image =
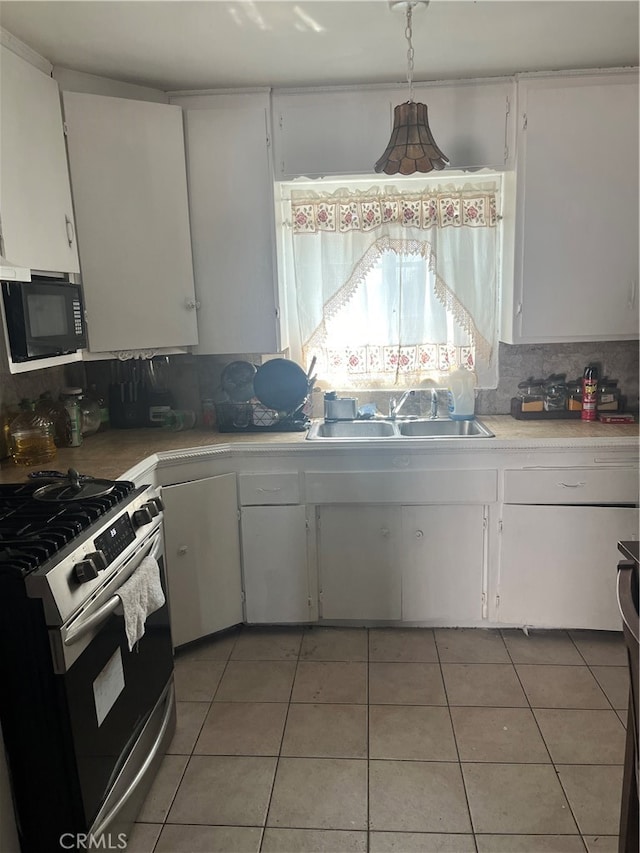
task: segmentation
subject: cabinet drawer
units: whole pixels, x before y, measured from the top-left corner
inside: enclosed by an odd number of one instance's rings
[[[506,470],[504,474],[504,503],[516,504],[637,504],[639,480],[637,470],[615,468],[603,469],[578,468],[566,469],[559,468],[542,470]]]
[[[289,473],[269,474],[242,474],[238,476],[240,504],[244,506],[256,505],[285,504],[300,504],[300,485],[298,473]]]
[[[430,470],[432,471],[321,473],[309,473],[305,475],[305,484],[307,503],[315,504],[332,503],[347,503],[376,504],[380,503],[419,504],[429,503],[482,504],[495,502],[497,498],[497,472],[493,470]]]

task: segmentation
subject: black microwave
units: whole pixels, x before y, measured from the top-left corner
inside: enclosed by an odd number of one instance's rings
[[[86,332],[81,288],[79,284],[53,278],[33,277],[31,281],[14,281],[2,280],[1,284],[7,333],[11,358],[15,363],[72,353],[86,346]]]

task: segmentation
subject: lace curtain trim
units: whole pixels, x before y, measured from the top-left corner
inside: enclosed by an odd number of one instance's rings
[[[324,304],[322,321],[303,345],[304,351],[322,348],[327,337],[326,321],[334,317],[349,302],[368,274],[387,250],[399,254],[421,256],[428,262],[430,271],[435,272],[435,254],[429,242],[412,239],[408,240],[384,236],[377,239],[366,251],[343,286]],[[466,332],[476,351],[476,355],[489,360],[491,353],[491,344],[479,331],[472,317],[459,299],[451,290],[441,276],[436,273],[434,288],[436,296],[446,309],[451,312],[458,325]]]
[[[466,226],[476,228],[495,227],[497,223],[496,191],[465,190],[449,192],[425,192],[413,195],[387,192],[383,195],[373,194],[339,194],[299,198],[292,194],[292,226],[294,234],[314,234],[320,232],[346,233],[350,231],[369,232],[392,223],[400,226],[427,230],[433,228],[458,227]]]

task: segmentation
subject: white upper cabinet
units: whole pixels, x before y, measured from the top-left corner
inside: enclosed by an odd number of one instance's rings
[[[515,136],[511,119],[516,84],[511,79],[492,82],[482,80],[450,83],[439,85],[419,85],[415,87],[414,100],[425,103],[428,109],[429,126],[437,145],[449,159],[449,168],[456,169],[487,167],[498,169],[509,168],[514,160]],[[408,98],[400,91],[398,103]]]
[[[52,78],[4,46],[0,46],[0,216],[1,231],[0,253],[12,265],[38,270],[77,273],[79,269],[58,85]]]
[[[198,314],[199,354],[223,353],[272,352],[280,348],[275,265],[274,203],[269,143],[269,93],[187,96],[172,99],[184,108],[191,226],[196,292],[200,304]]]
[[[518,146],[514,292],[506,294],[503,340],[512,343],[630,339],[638,336],[638,72],[614,72],[597,74],[520,79],[518,87]]]
[[[94,352],[180,347],[197,343],[197,327],[189,223],[182,116],[180,108],[170,105],[65,91],[63,96],[73,197],[77,216],[81,266],[88,321],[89,349]]]
[[[373,173],[375,164],[388,144],[392,123],[392,109],[389,91],[362,90],[353,91],[273,93],[275,179],[288,179],[301,176],[314,177],[343,174]]]
[[[394,107],[408,100],[408,90],[399,88],[340,91],[275,93],[273,98],[275,179],[347,174],[373,174],[375,164],[388,144],[392,128]],[[514,148],[509,144],[508,105],[515,84],[509,80],[495,82],[474,82],[415,86],[414,98],[427,104],[430,128],[438,145],[449,159],[451,168],[483,167],[505,168]]]

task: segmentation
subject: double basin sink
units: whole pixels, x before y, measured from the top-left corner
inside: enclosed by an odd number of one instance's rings
[[[329,422],[325,421],[312,424],[307,435],[308,440],[350,440],[423,438],[432,439],[475,438],[490,438],[494,436],[479,420],[456,421],[448,419],[408,419],[406,420],[358,420]]]

